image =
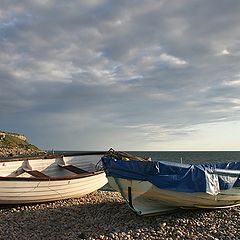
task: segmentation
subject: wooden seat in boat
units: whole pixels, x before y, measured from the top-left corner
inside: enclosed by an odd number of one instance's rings
[[[25,160],[22,165],[21,167],[21,171],[25,172],[36,178],[50,178],[50,177],[41,172],[37,170],[33,170],[31,165],[30,164],[28,160]]]
[[[72,165],[57,165],[60,167],[72,172],[76,174],[86,173],[90,173],[87,171]]]
[[[24,172],[25,172],[33,176],[33,177],[40,178],[50,178],[50,177],[39,171],[35,170],[25,170],[24,168]]]

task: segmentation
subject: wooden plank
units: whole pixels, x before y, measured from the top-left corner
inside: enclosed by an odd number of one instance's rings
[[[25,169],[24,171],[33,176],[37,178],[50,178],[50,177],[39,171],[35,170],[28,170],[26,171]]]
[[[60,167],[72,172],[76,174],[86,173],[90,173],[89,172],[75,166],[71,165],[57,165]]]

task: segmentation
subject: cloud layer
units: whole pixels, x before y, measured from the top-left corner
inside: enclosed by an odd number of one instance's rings
[[[178,149],[178,145],[197,136],[202,126],[209,126],[214,123],[218,124],[238,121],[240,116],[240,67],[240,31],[239,27],[240,17],[240,2],[231,0],[227,2],[222,0],[204,1],[177,0],[173,1],[96,1],[35,1],[25,0],[20,2],[2,1],[0,13],[0,121],[2,130],[18,131],[26,133],[32,141],[45,148],[90,150],[114,147],[124,149],[159,149],[163,147],[171,149]],[[184,148],[192,148],[187,143]]]

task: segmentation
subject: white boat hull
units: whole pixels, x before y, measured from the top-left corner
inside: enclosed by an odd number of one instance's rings
[[[123,197],[127,202],[130,208],[135,212],[140,215],[148,215],[165,213],[171,211],[181,208],[221,208],[232,207],[240,204],[240,188],[234,188],[222,191],[217,195],[211,195],[207,193],[200,192],[190,193],[170,191],[158,188],[149,182],[147,181],[130,180],[119,178],[108,177],[108,181],[111,187],[120,192]]]
[[[71,198],[80,197],[99,189],[107,183],[107,179],[103,171],[95,171],[94,167],[101,157],[101,155],[93,155],[89,156],[72,156],[61,158],[17,160],[0,162],[0,204],[19,204],[52,201]],[[59,166],[59,163],[63,163],[64,158],[64,164],[68,166],[71,165],[86,171],[82,174],[78,174]],[[30,167],[30,170],[35,170],[47,176],[46,178],[36,177],[32,176],[29,172],[23,170],[25,166]]]

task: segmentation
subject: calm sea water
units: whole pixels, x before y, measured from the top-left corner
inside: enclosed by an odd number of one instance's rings
[[[216,163],[225,162],[236,161],[240,161],[240,151],[128,151],[128,153],[139,156],[144,157],[151,157],[153,161],[154,160],[171,161],[175,162],[179,162],[188,163]],[[72,153],[69,151],[59,151],[57,152],[66,153]]]
[[[225,162],[236,161],[240,161],[240,151],[147,151],[145,152],[130,152],[136,155],[146,157],[151,157],[153,161],[154,160],[159,160],[170,161],[188,163],[196,164],[197,163],[216,163]]]

